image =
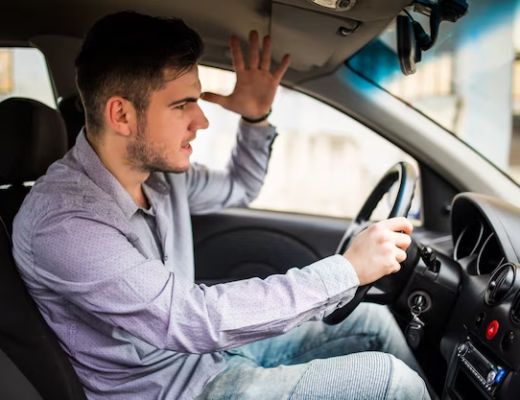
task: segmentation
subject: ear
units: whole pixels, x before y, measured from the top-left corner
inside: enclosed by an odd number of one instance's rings
[[[113,96],[107,101],[105,111],[105,117],[110,128],[117,133],[124,136],[130,136],[132,132],[135,132],[137,127],[137,118],[136,111],[132,103],[120,96]]]

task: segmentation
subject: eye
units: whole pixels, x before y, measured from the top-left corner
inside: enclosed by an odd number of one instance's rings
[[[188,103],[184,103],[184,104],[179,105],[175,107],[175,109],[184,110],[186,108],[187,104]]]

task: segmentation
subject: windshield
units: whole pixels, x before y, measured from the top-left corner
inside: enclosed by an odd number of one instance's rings
[[[394,23],[373,42],[364,48],[348,61],[348,65],[357,72],[418,110],[468,144],[518,183],[520,183],[520,62],[517,58],[520,50],[520,0],[467,0],[470,12],[455,23],[447,22],[441,23],[438,39],[434,47],[422,54],[422,60],[417,65],[417,73],[405,77],[400,70],[396,50],[396,27]],[[428,17],[412,11],[410,6],[409,11],[413,19],[421,23],[425,31],[429,33]]]

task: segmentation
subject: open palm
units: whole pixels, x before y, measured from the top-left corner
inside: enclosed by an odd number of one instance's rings
[[[252,31],[249,37],[249,52],[248,65],[246,66],[238,38],[233,36],[230,41],[234,68],[237,76],[237,81],[233,91],[228,97],[212,93],[204,93],[202,99],[218,104],[229,110],[251,119],[257,119],[268,113],[274,100],[277,88],[290,63],[290,55],[285,55],[277,69],[272,73],[270,72],[271,62],[271,38],[266,36],[263,41],[262,55],[260,55],[258,32]]]

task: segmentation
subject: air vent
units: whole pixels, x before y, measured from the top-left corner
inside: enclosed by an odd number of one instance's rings
[[[511,317],[512,321],[516,323],[516,324],[520,324],[520,293],[519,293],[516,298],[511,308]]]
[[[513,285],[515,277],[515,272],[516,270],[514,264],[506,263],[496,269],[489,281],[487,289],[485,295],[485,299],[488,304],[493,305],[497,304],[503,300],[508,294]]]

